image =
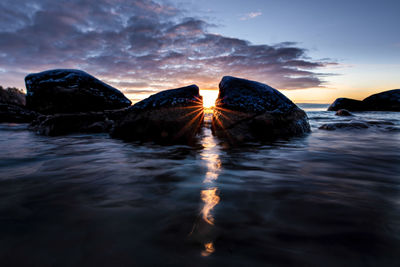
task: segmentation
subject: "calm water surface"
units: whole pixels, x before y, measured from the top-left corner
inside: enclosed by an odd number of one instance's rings
[[[223,264],[230,266],[399,266],[400,258],[400,113],[378,112],[355,113],[355,118],[337,117],[331,112],[307,108],[313,132],[305,137],[260,144],[254,143],[239,147],[228,147],[213,137],[209,128],[204,129],[197,146],[161,146],[153,144],[126,143],[111,139],[106,135],[72,135],[54,138],[38,136],[26,130],[26,124],[0,124],[0,266],[165,266],[215,266]],[[359,130],[329,131],[317,130],[325,122],[359,119],[374,121],[389,121],[395,124]]]

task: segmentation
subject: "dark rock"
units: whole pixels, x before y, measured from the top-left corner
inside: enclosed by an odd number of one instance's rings
[[[343,109],[349,110],[352,111],[362,111],[366,109],[366,108],[363,102],[362,101],[346,98],[338,98],[328,107],[328,111],[337,111]]]
[[[335,115],[340,116],[353,116],[348,110],[344,109],[342,109],[338,110],[335,114]]]
[[[10,104],[0,103],[0,122],[19,123],[25,123],[33,121],[39,114],[35,112],[29,110],[22,106]]]
[[[27,91],[26,102],[28,108],[44,114],[67,113],[95,111],[101,111],[109,109],[118,109],[130,106],[131,102],[118,90],[104,83],[85,72],[79,70],[59,69],[54,69],[26,76],[25,80]]]
[[[106,110],[104,111],[104,115],[110,120],[111,120],[115,121],[120,119],[124,116],[129,112],[129,108],[122,108],[124,109],[110,110]]]
[[[0,86],[0,122],[17,123],[23,123],[30,122],[36,118],[39,114],[30,110],[25,107],[25,94],[20,90],[16,88],[8,88],[4,89],[4,88]]]
[[[192,143],[199,129],[204,117],[202,99],[199,93],[199,88],[195,85],[191,85],[186,87],[168,90],[155,94],[144,100],[139,102],[128,109],[128,113],[116,122],[111,134],[112,137],[118,138],[129,141],[137,140],[146,141],[152,141],[164,143]]]
[[[319,127],[319,129],[326,130],[334,130],[345,129],[349,130],[354,129],[365,129],[370,128],[379,129],[390,130],[396,128],[394,123],[389,121],[373,121],[365,120],[367,121],[361,120],[350,120],[352,121],[339,122],[324,124]]]
[[[258,82],[227,76],[222,79],[219,85],[219,94],[214,111],[212,123],[212,129],[214,134],[225,139],[230,143],[257,140],[268,140],[301,135],[310,131],[307,115],[291,101],[277,90],[264,84]]]
[[[323,124],[323,125],[319,127],[319,129],[333,131],[331,130],[346,129],[364,129],[369,128],[368,124],[364,122],[336,122],[338,123],[333,123]]]
[[[11,104],[21,106],[25,106],[25,94],[20,90],[16,88],[8,88],[4,89],[1,85],[0,87],[0,103],[7,104]]]
[[[342,109],[346,109],[352,111],[400,111],[400,89],[394,89],[396,90],[391,90],[372,95],[368,97],[361,101],[352,99],[344,98],[338,98],[329,106],[328,111],[336,111]]]
[[[371,125],[396,125],[392,122],[388,121],[367,121],[365,122]]]
[[[74,133],[100,133],[109,132],[113,125],[113,121],[108,119],[104,112],[92,112],[90,113],[59,114],[51,115],[45,115],[39,116],[36,120],[32,122],[29,128],[37,133],[37,134],[49,136],[57,136],[69,134]]]
[[[396,90],[391,90],[375,94],[370,96],[363,100],[363,101],[370,111],[400,111],[400,89],[394,89]]]

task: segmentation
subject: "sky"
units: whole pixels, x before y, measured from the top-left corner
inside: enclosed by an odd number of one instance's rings
[[[1,0],[0,5],[0,85],[24,88],[24,78],[27,74],[55,68],[74,68],[81,69],[119,89],[135,102],[161,90],[196,84],[208,95],[217,93],[219,81],[225,74],[263,82],[279,90],[297,103],[329,103],[338,97],[364,98],[373,93],[400,87],[400,0],[369,1],[285,0],[204,0],[200,1],[146,0],[57,0]]]

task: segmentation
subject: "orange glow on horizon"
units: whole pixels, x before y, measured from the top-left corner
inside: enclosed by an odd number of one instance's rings
[[[289,90],[282,88],[277,89],[295,103],[304,103],[327,104],[331,104],[336,98],[343,97],[352,98],[358,100],[362,100],[370,95],[393,89],[398,89],[400,86],[395,84],[382,85],[374,87],[372,86],[367,86],[360,88],[356,86],[341,84],[334,88],[331,84],[329,87],[321,88],[309,88],[293,90],[294,89]],[[206,109],[210,109],[215,106],[215,100],[217,99],[219,91],[218,89],[201,89],[200,94],[203,98],[203,107]],[[125,93],[126,97],[132,101],[132,105],[160,91],[153,91],[155,92],[144,93]]]

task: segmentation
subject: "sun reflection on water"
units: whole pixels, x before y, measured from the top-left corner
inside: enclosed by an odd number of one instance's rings
[[[221,167],[220,152],[219,147],[214,137],[211,132],[211,130],[207,128],[204,133],[203,144],[204,149],[201,155],[202,159],[206,163],[207,171],[203,182],[207,188],[201,190],[200,195],[203,202],[203,206],[201,210],[201,218],[205,224],[201,232],[203,236],[203,245],[204,247],[201,255],[206,257],[210,255],[215,252],[215,249],[212,236],[215,220],[214,216],[212,212],[215,207],[220,201],[220,197],[218,194],[218,188],[215,183],[218,178]]]
[[[215,252],[215,248],[214,247],[213,242],[208,243],[204,244],[204,249],[201,254],[202,256],[206,257],[210,255]]]
[[[220,199],[220,198],[217,194],[217,188],[211,188],[213,189],[209,189],[203,190],[201,192],[201,198],[204,203],[204,205],[202,211],[201,211],[203,219],[210,225],[214,225],[214,218],[212,214],[211,213],[212,209],[219,203]]]

